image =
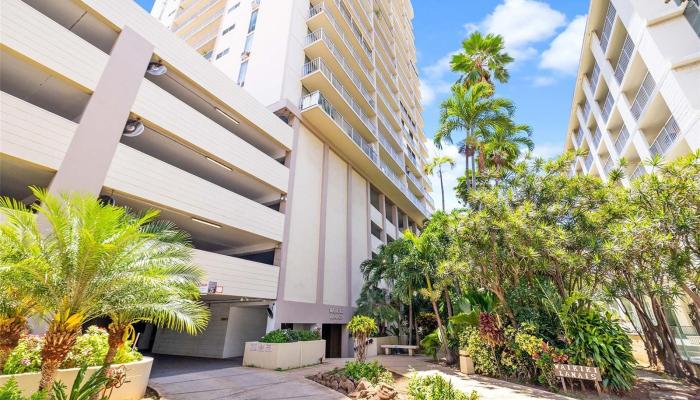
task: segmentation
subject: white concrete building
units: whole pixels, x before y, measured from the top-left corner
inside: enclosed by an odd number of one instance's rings
[[[700,148],[700,14],[697,0],[684,1],[612,0],[592,0],[590,6],[564,150],[583,149],[588,153],[576,159],[570,174],[589,174],[606,179],[611,170],[619,165],[623,157],[627,162],[623,184],[628,185],[630,179],[649,172],[650,167],[643,165],[645,161],[657,155],[668,161]],[[689,298],[678,300],[675,309],[668,312],[670,322],[673,326],[683,355],[694,362],[700,362],[700,337],[689,317]]]
[[[283,327],[319,327],[328,344],[327,356],[351,355],[351,350],[344,325],[350,318],[362,285],[359,265],[383,243],[394,240],[406,229],[416,229],[429,214],[433,207],[428,180],[422,171],[428,154],[425,142],[411,22],[413,15],[410,0],[157,0],[151,13],[199,53],[292,126],[294,134],[289,195],[285,207],[286,223],[280,262],[280,282],[268,329]]]
[[[284,200],[289,191],[289,157],[294,138],[294,130],[132,1],[103,0],[3,0],[0,11],[0,194],[32,202],[28,185],[47,187],[54,193],[71,190],[100,195],[137,210],[160,208],[162,217],[172,221],[191,234],[195,248],[195,261],[206,271],[205,289],[211,284],[214,293],[203,295],[213,314],[205,334],[194,337],[159,330],[153,343],[149,328],[138,343],[141,349],[213,357],[242,356],[244,340],[255,340],[265,333],[269,304],[277,297],[281,244],[285,234]],[[122,132],[133,133],[144,129],[140,135],[130,138]]]

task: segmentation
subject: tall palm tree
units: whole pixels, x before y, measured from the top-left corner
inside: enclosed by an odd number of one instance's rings
[[[490,132],[500,127],[507,127],[512,124],[511,119],[514,109],[513,103],[507,99],[493,96],[493,88],[489,83],[479,82],[468,87],[458,84],[452,85],[452,95],[442,102],[438,130],[434,137],[434,143],[440,149],[443,142],[453,143],[453,133],[464,132],[464,138],[459,144],[460,149],[465,158],[465,173],[468,187],[471,174],[471,187],[476,187],[476,175],[475,154],[480,145],[483,138]],[[471,157],[471,172],[469,163]]]
[[[502,35],[488,34],[485,36],[477,31],[472,33],[469,37],[462,42],[462,48],[460,52],[452,56],[450,65],[453,71],[461,74],[459,82],[466,86],[469,86],[478,82],[486,82],[493,85],[493,78],[502,83],[508,82],[509,74],[506,68],[507,64],[511,63],[514,59],[504,51],[504,41]]]
[[[114,298],[122,295],[125,309],[128,296],[141,287],[155,287],[162,282],[184,288],[199,280],[203,272],[191,263],[191,250],[190,246],[160,241],[149,225],[158,215],[158,211],[149,211],[137,217],[121,207],[105,205],[92,196],[76,194],[65,194],[58,197],[47,194],[43,189],[31,188],[39,203],[28,208],[6,198],[0,199],[0,210],[6,217],[6,222],[2,224],[3,239],[0,263],[0,280],[10,280],[45,312],[40,315],[48,325],[41,354],[42,360],[40,390],[50,390],[58,369],[75,343],[84,322],[116,310]],[[42,229],[38,226],[39,215],[42,220]],[[4,247],[9,243],[15,243],[10,249]]]
[[[529,125],[513,124],[506,127],[500,126],[488,133],[484,139],[483,147],[483,151],[486,161],[499,172],[504,168],[512,168],[514,164],[521,154],[522,148],[526,148],[531,152],[534,148],[534,143],[531,138],[532,131]]]
[[[444,213],[445,210],[445,199],[443,179],[442,170],[442,166],[446,164],[450,166],[451,170],[455,166],[455,162],[453,158],[448,156],[437,156],[424,166],[424,172],[431,175],[435,172],[436,168],[440,180],[440,184],[442,203],[442,207]]]

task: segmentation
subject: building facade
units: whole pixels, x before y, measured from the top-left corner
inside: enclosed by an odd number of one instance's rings
[[[433,209],[429,182],[422,170],[429,153],[425,145],[412,26],[412,8],[409,0],[253,0],[156,0],[151,13],[201,55],[288,123],[295,130],[290,166],[290,188],[285,207],[286,226],[280,259],[280,283],[268,327],[320,328],[327,343],[327,356],[351,355],[352,350],[344,325],[350,319],[363,282],[359,265],[383,244],[396,239],[406,229],[416,230]]]
[[[631,179],[651,171],[644,163],[656,155],[665,160],[671,160],[700,149],[700,16],[697,0],[690,1],[592,0],[590,6],[564,150],[584,150],[584,155],[577,157],[569,174],[590,174],[606,180],[610,171],[619,166],[622,159],[626,160],[624,185],[628,185]],[[689,298],[678,300],[674,310],[669,310],[668,314],[684,356],[695,362],[700,362],[700,338],[689,316]],[[634,309],[627,308],[634,317]]]
[[[205,334],[196,337],[159,330],[154,336],[152,327],[138,327],[142,332],[139,348],[176,354],[194,354],[207,357],[229,357],[242,355],[245,341],[258,339],[266,330],[269,305],[276,298],[280,272],[280,251],[285,232],[284,202],[289,190],[289,162],[294,136],[291,128],[132,1],[97,0],[75,1],[3,0],[0,25],[0,194],[33,203],[28,186],[46,187],[53,193],[76,191],[101,196],[103,200],[141,211],[154,208],[161,210],[161,218],[168,219],[190,233],[194,246],[194,260],[206,273],[202,296],[213,314]]]

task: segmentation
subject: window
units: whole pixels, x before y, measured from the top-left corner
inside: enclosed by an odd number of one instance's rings
[[[223,30],[222,35],[225,35],[226,34],[235,28],[235,24],[232,24],[232,25]]]
[[[244,84],[246,74],[247,70],[248,62],[247,60],[243,62],[242,62],[240,66],[238,78],[238,85],[242,87]]]
[[[237,3],[233,5],[233,6],[228,9],[227,13],[229,13],[235,10],[236,9],[240,6],[240,2],[237,2]]]
[[[226,48],[226,49],[216,55],[216,59],[218,60],[219,59],[225,55],[229,52],[229,48]]]
[[[175,9],[171,11],[168,15],[168,17],[173,15],[177,10],[178,9]]]
[[[257,21],[258,10],[256,10],[252,12],[249,25],[248,33],[249,33],[255,30]]]
[[[243,51],[249,53],[251,50],[253,39],[254,34],[252,33],[247,36]]]

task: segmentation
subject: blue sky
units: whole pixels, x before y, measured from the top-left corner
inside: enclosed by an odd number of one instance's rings
[[[508,51],[517,60],[510,66],[511,78],[508,83],[497,87],[497,95],[512,99],[517,106],[516,117],[517,122],[532,125],[537,154],[548,157],[558,154],[562,150],[570,107],[588,4],[589,0],[413,0],[414,16],[414,28],[424,108],[425,133],[430,138],[436,130],[440,102],[449,93],[449,87],[458,77],[449,71],[449,59],[451,54],[459,49],[462,40],[473,30],[503,34]],[[446,175],[446,189],[452,188],[461,168]],[[135,0],[147,10],[151,9],[153,0]],[[456,200],[451,195],[447,202],[448,208],[456,206]],[[445,148],[446,153],[456,156],[456,148]],[[434,195],[437,207],[440,200]],[[434,181],[435,195],[438,188]]]

